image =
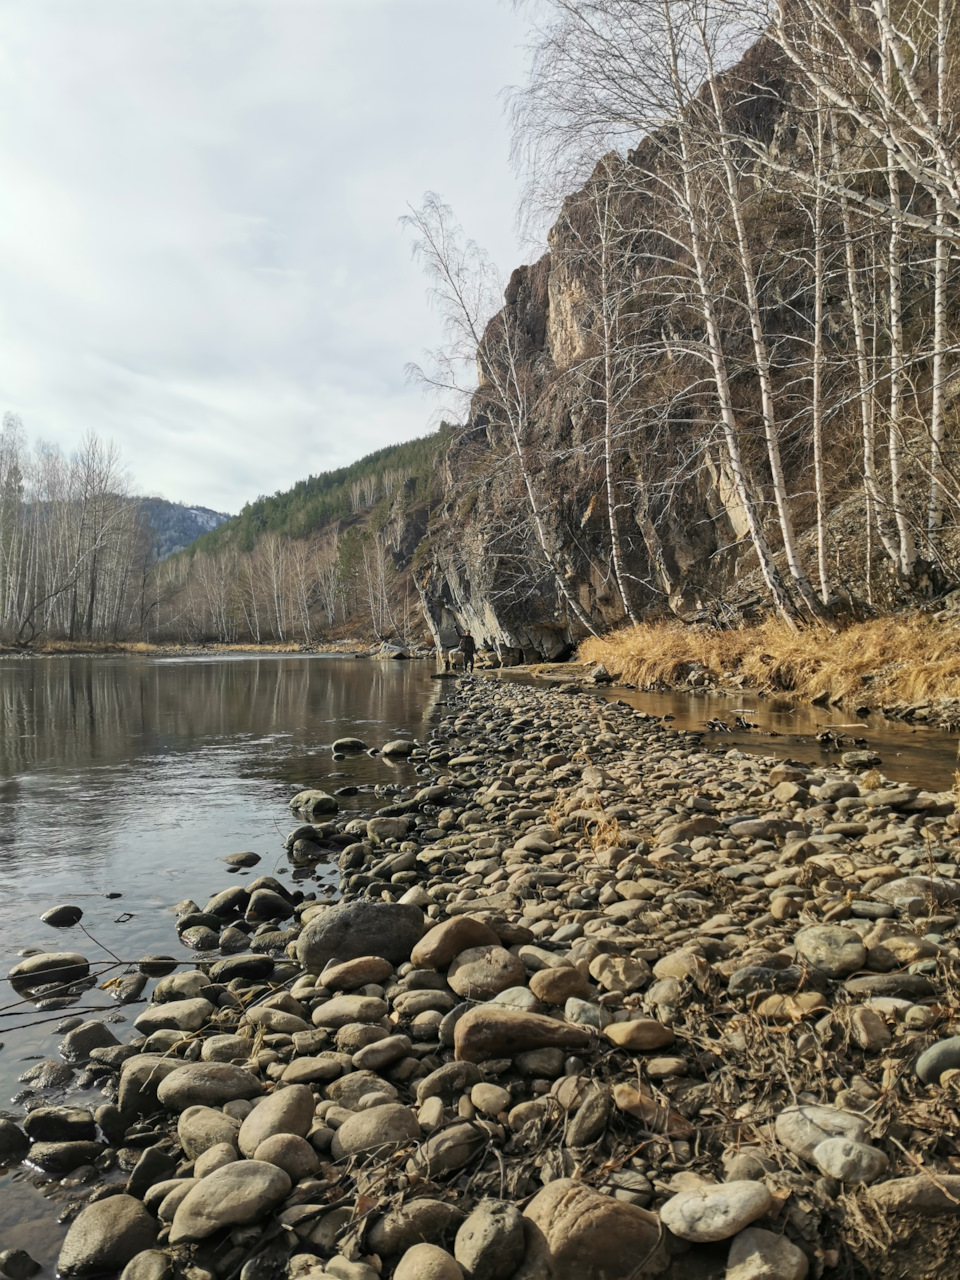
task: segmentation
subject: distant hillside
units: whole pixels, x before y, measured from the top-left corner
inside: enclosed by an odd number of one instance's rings
[[[140,499],[139,507],[152,531],[157,558],[161,560],[187,547],[199,537],[212,531],[231,518],[229,514],[197,506],[192,507],[158,498]]]
[[[160,566],[157,606],[152,624],[159,638],[186,641],[318,642],[346,638],[397,638],[415,643],[425,636],[425,624],[412,573],[414,557],[425,535],[432,510],[441,493],[444,459],[457,430],[445,424],[432,434],[376,451],[348,466],[306,478],[285,492],[261,496]]]

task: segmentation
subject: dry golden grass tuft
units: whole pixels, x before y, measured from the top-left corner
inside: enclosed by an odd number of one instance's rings
[[[960,631],[956,626],[919,615],[907,618],[885,618],[854,624],[836,633],[817,626],[796,634],[775,620],[737,630],[720,631],[670,622],[645,624],[584,641],[577,656],[586,663],[602,663],[616,677],[646,689],[683,683],[689,664],[698,663],[721,685],[742,676],[744,685],[768,693],[788,693],[800,699],[812,699],[824,692],[848,702],[871,706],[960,696]]]

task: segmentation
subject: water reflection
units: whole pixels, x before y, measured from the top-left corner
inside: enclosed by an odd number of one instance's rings
[[[405,732],[430,709],[421,702],[425,693],[436,690],[423,664],[362,661],[342,658],[241,656],[195,659],[76,658],[0,661],[0,779],[47,769],[115,763],[129,758],[132,753],[176,751],[195,747],[199,741],[242,738],[270,740],[277,731],[289,735],[293,747],[307,748],[332,740],[341,727],[392,726]]]
[[[188,955],[178,944],[169,907],[186,896],[202,901],[230,881],[221,856],[252,849],[263,859],[252,873],[294,877],[282,850],[282,837],[293,823],[285,802],[301,786],[355,784],[367,790],[342,802],[345,809],[367,813],[381,803],[369,790],[374,783],[415,781],[414,767],[360,754],[335,763],[328,748],[338,736],[357,735],[378,746],[397,736],[425,737],[443,689],[427,664],[284,655],[276,657],[214,657],[183,660],[116,658],[0,659],[0,974],[9,971],[23,946],[80,950],[92,961],[110,960],[105,950],[76,930],[55,932],[38,921],[42,910],[63,901],[81,904],[91,937],[126,961],[151,951]],[[57,1211],[21,1174],[0,1178],[0,1247],[22,1246],[50,1267],[64,1232],[52,1224]],[[58,1013],[42,1021],[33,1010],[13,1016],[0,1010],[0,1108],[22,1088],[17,1079],[35,1059],[56,1056]],[[103,992],[90,991],[81,1004],[106,1010],[94,1015],[132,1022],[137,1006],[116,1010]],[[322,883],[334,880],[334,867],[319,865],[315,876]],[[97,1092],[75,1095],[79,1105],[96,1106]]]

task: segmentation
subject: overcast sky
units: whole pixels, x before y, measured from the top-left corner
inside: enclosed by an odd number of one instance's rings
[[[73,448],[88,428],[117,442],[140,491],[225,510],[429,429],[434,406],[404,380],[403,365],[438,340],[439,328],[397,218],[428,189],[437,190],[506,272],[523,259],[515,234],[516,183],[508,164],[509,134],[499,93],[522,79],[524,22],[498,0],[0,0],[0,410],[20,413],[29,435]]]

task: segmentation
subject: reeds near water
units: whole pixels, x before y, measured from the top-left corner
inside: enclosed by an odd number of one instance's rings
[[[584,641],[579,650],[580,661],[604,664],[611,674],[642,689],[684,684],[694,662],[707,670],[714,683],[727,686],[733,681],[769,694],[784,693],[802,700],[815,700],[825,693],[848,704],[875,706],[960,697],[960,626],[915,614],[910,617],[877,619],[851,625],[836,633],[815,626],[796,634],[775,620],[742,629],[722,631],[669,622],[645,624]]]

